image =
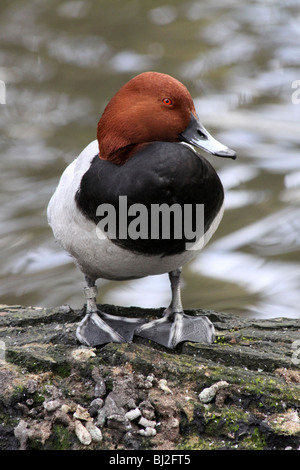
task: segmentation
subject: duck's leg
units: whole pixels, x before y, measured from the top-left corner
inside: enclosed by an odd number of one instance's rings
[[[180,343],[185,341],[213,343],[215,337],[213,325],[207,317],[203,316],[189,316],[184,314],[181,301],[180,284],[181,268],[169,272],[172,294],[172,298],[170,306],[165,310],[164,315],[161,319],[152,321],[140,327],[135,331],[135,335],[149,339],[168,348],[173,349]]]
[[[112,342],[128,342],[132,340],[135,329],[147,321],[147,320],[139,318],[129,318],[107,314],[99,310],[98,309],[96,304],[97,288],[94,281],[86,277],[87,283],[87,287],[84,288],[84,293],[86,301],[86,314],[82,321],[78,325],[76,332],[77,339],[82,343],[89,346],[95,346]]]

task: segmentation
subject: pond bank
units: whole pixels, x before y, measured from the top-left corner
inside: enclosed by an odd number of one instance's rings
[[[128,344],[108,344],[98,349],[82,347],[75,339],[75,328],[84,312],[67,307],[44,308],[1,305],[0,313],[0,445],[0,449],[130,449],[181,450],[214,449],[298,449],[300,445],[300,422],[299,418],[300,398],[299,339],[300,319],[278,318],[264,320],[242,319],[233,315],[212,311],[190,310],[187,314],[206,314],[214,324],[216,331],[216,341],[212,345],[185,343],[174,352],[139,338]],[[161,309],[122,308],[105,305],[100,308],[112,314],[155,317],[161,314]]]

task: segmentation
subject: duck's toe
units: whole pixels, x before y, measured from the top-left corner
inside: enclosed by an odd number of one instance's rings
[[[103,312],[97,311],[98,312],[88,313],[79,324],[76,331],[77,339],[83,344],[90,346],[96,346],[112,342],[115,342],[119,343],[132,341],[135,330],[147,321],[140,318],[129,318],[112,315],[107,314]]]
[[[172,313],[168,312],[163,318],[148,323],[140,327],[135,331],[135,335],[149,339],[170,349],[174,349],[179,343],[188,341],[197,342],[212,343],[215,338],[215,333],[214,326],[208,318],[204,316],[189,316],[181,312]]]

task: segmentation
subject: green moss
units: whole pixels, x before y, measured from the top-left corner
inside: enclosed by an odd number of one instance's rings
[[[69,450],[72,446],[73,440],[74,442],[74,437],[70,431],[65,427],[61,425],[57,424],[56,423],[53,427],[51,437],[46,441],[45,445],[45,449],[48,450]]]
[[[40,393],[35,393],[33,397],[34,403],[36,405],[42,404],[45,400],[45,397],[44,396],[39,394]]]
[[[214,343],[215,344],[223,344],[221,345],[225,344],[229,346],[232,345],[228,342],[233,338],[226,335],[227,336],[223,335],[219,335],[221,336],[216,336]]]
[[[245,336],[242,336],[240,339],[241,341],[246,342],[257,342],[257,338]]]
[[[44,445],[40,439],[30,439],[27,444],[27,450],[68,450],[72,447],[73,439],[72,435],[69,430],[65,427],[57,424],[53,426],[51,436],[47,440]]]
[[[51,370],[52,371],[61,377],[68,377],[71,373],[71,364],[66,360],[62,359],[59,351],[54,350],[54,347],[45,349],[41,348],[33,348],[26,350],[16,350],[18,351],[8,350],[6,356],[7,361],[26,369],[28,372],[35,373],[43,372]]]
[[[266,447],[266,440],[264,435],[260,433],[259,428],[255,427],[253,432],[252,432],[251,436],[245,437],[241,442],[239,446],[239,448],[252,450],[264,450]]]
[[[247,392],[256,396],[257,400],[258,406],[272,412],[284,410],[287,405],[292,404],[295,406],[300,406],[300,395],[299,386],[285,383],[281,380],[276,378],[269,378],[264,376],[262,377],[257,377],[248,383],[246,387]]]
[[[234,406],[226,407],[221,410],[216,409],[215,411],[205,413],[206,422],[206,426],[205,430],[206,434],[216,436],[234,436],[238,432],[239,428],[242,423],[247,423],[249,418],[249,413],[244,411],[241,409]]]
[[[198,436],[194,434],[190,436],[177,446],[176,445],[176,450],[222,450],[226,449],[253,450],[264,450],[266,447],[266,443],[265,438],[259,431],[256,427],[251,435],[247,436],[238,441],[227,436],[220,438],[205,435],[201,436]]]
[[[182,443],[176,449],[195,450],[240,449],[262,450],[266,448],[266,441],[264,435],[260,433],[258,426],[253,427],[251,423],[252,415],[235,406],[225,407],[219,409],[213,404],[202,408],[201,422],[202,426],[197,428],[195,420],[195,411],[193,417],[185,426],[184,432],[186,437]]]
[[[18,418],[16,417],[11,416],[6,412],[2,414],[1,412],[0,417],[0,425],[5,426],[10,426],[15,427],[18,423]]]
[[[35,438],[36,439],[31,439],[27,441],[26,448],[26,450],[43,450],[44,447],[41,441],[40,440]]]
[[[176,450],[219,450],[224,448],[224,441],[223,441],[213,438],[205,436],[204,437],[193,434],[176,447]]]
[[[20,400],[21,398],[21,397],[25,395],[25,387],[23,385],[19,385],[14,388],[14,389],[11,396],[13,401],[16,399]]]
[[[66,362],[67,363],[60,363],[56,365],[52,368],[53,372],[54,372],[58,375],[63,378],[69,377],[71,373],[72,367],[71,369],[71,365]]]

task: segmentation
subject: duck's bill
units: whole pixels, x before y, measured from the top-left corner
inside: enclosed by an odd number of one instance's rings
[[[179,137],[181,141],[186,142],[194,146],[204,150],[212,154],[220,157],[236,159],[236,152],[221,143],[211,136],[209,132],[205,128],[195,117],[191,112],[191,119],[189,124],[185,131],[180,134]]]

